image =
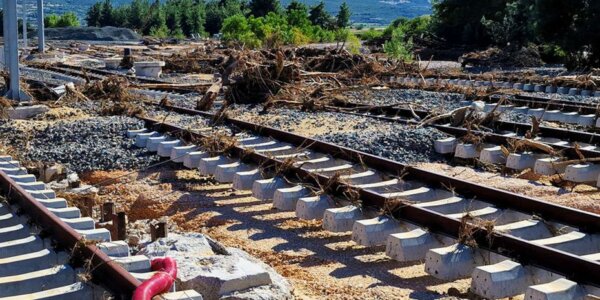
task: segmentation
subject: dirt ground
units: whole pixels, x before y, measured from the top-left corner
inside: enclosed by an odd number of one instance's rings
[[[99,171],[83,175],[81,179],[90,184],[105,182],[100,190],[98,201],[117,201],[117,209],[126,211],[131,221],[166,216],[182,230],[205,233],[227,246],[241,248],[272,266],[293,284],[295,296],[300,299],[440,299],[452,287],[465,292],[470,281],[447,282],[441,281],[426,274],[422,263],[400,263],[385,257],[385,247],[369,248],[355,245],[351,240],[350,233],[334,234],[322,230],[320,221],[299,221],[293,212],[283,212],[273,209],[271,202],[264,202],[252,197],[250,191],[234,191],[230,184],[217,184],[210,178],[199,176],[196,171],[182,169],[177,164],[143,172]],[[105,185],[110,178],[120,178]]]
[[[447,295],[448,289],[454,288],[463,293],[468,289],[470,280],[466,279],[455,282],[445,282],[434,278],[425,273],[422,262],[400,263],[386,257],[384,247],[370,248],[355,245],[351,240],[350,233],[332,233],[322,230],[320,221],[299,221],[293,213],[275,210],[270,202],[264,202],[252,197],[250,191],[234,191],[230,184],[218,184],[211,178],[199,176],[196,171],[183,169],[180,165],[173,164],[141,172],[103,171],[89,173],[82,176],[83,180],[90,184],[102,183],[98,201],[115,201],[119,210],[126,210],[131,221],[166,216],[182,230],[205,233],[227,246],[241,248],[272,266],[292,283],[295,289],[294,294],[298,299],[427,299],[453,298]],[[594,212],[599,212],[598,200],[600,195],[596,189],[577,187],[574,192],[521,179],[503,177],[499,174],[475,171],[465,167],[453,167],[441,164],[422,164],[420,167],[476,182],[484,182],[491,186]]]
[[[464,167],[460,166],[456,167],[440,163],[421,163],[418,167],[456,178],[462,179],[481,184],[491,187],[506,190],[518,194],[541,199],[557,204],[571,207],[598,214],[600,211],[600,191],[595,187],[583,184],[574,186],[569,185],[564,187],[558,187],[557,181],[561,179],[557,177],[539,176],[526,171],[520,174],[516,174],[509,176],[504,176],[499,173],[494,173],[479,171],[470,167]]]

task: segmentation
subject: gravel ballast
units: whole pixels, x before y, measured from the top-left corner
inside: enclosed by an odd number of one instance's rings
[[[415,109],[421,109],[432,110],[442,108],[446,110],[451,110],[460,107],[459,101],[465,100],[465,95],[456,93],[436,92],[412,89],[363,89],[345,92],[344,94],[350,102],[373,105],[398,105],[402,107],[410,105]]]
[[[23,159],[48,163],[61,163],[71,170],[77,172],[94,170],[133,169],[146,167],[158,161],[159,157],[142,149],[136,148],[132,139],[127,138],[126,133],[127,129],[143,128],[143,122],[133,118],[117,116],[109,117],[95,117],[68,122],[63,121],[49,124],[43,127],[38,127],[30,131],[31,139],[29,143],[25,142],[24,131],[15,128],[13,122],[6,122],[0,126],[0,134],[16,149],[23,152]]]
[[[433,144],[436,139],[443,138],[444,134],[433,128],[415,128],[401,124],[385,122],[366,117],[330,112],[305,112],[284,108],[272,109],[268,115],[259,115],[260,108],[251,108],[240,106],[231,114],[238,118],[311,137],[404,163],[429,162],[443,160],[440,156],[435,153]]]
[[[429,162],[443,160],[434,150],[433,144],[435,140],[445,137],[441,132],[431,128],[410,128],[406,126],[387,124],[381,124],[376,131],[367,130],[348,133],[333,133],[315,137],[316,138],[350,148],[379,156],[403,163]]]

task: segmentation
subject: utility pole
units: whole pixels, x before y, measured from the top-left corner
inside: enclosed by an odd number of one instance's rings
[[[22,21],[23,19],[22,29],[23,45],[23,49],[27,48],[28,46],[27,26],[27,11],[24,4],[22,6],[23,14]]]
[[[6,44],[8,33],[7,35],[8,29],[7,15],[6,11],[7,5],[7,0],[3,0],[3,43],[4,61],[3,59],[4,69],[7,70],[8,68],[8,51],[7,42]]]
[[[38,19],[38,24],[37,28],[38,32],[38,49],[39,53],[44,53],[45,51],[45,34],[44,29],[45,31],[44,22],[44,4],[43,0],[38,0],[37,3],[37,7],[38,11],[37,15]]]
[[[18,30],[17,9],[16,0],[4,0],[4,31],[5,34],[4,39],[4,45],[8,50],[8,56],[4,59],[7,63],[9,74],[10,82],[8,91],[5,96],[12,100],[23,101],[29,100],[27,96],[21,93],[20,86],[19,53],[18,55]]]

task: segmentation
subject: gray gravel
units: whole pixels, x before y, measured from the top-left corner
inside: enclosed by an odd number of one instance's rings
[[[443,108],[446,110],[451,110],[460,107],[459,102],[466,99],[463,94],[454,93],[434,92],[411,89],[394,89],[372,90],[361,90],[349,91],[343,94],[348,97],[351,102],[376,105],[386,105],[399,104],[401,107],[411,105],[415,109],[421,108],[429,110]]]
[[[334,143],[354,149],[404,163],[426,162],[437,161],[443,159],[434,152],[433,143],[436,139],[446,136],[435,129],[429,128],[413,128],[408,126],[381,121],[366,117],[330,112],[303,112],[295,110],[281,108],[270,110],[270,114],[280,117],[275,119],[261,120],[260,124],[288,131],[296,131],[298,123],[309,123],[316,128],[326,128],[328,133],[320,134],[310,131],[300,132],[300,134],[309,136],[325,141]],[[260,108],[250,108],[239,105],[233,114],[243,119],[251,119],[257,116]]]
[[[135,169],[148,166],[158,161],[159,157],[142,149],[135,148],[133,140],[126,137],[127,129],[139,128],[143,127],[143,122],[129,117],[114,116],[110,117],[96,117],[88,119],[69,122],[58,122],[43,128],[39,128],[32,133],[32,139],[26,147],[22,131],[17,130],[11,122],[5,122],[0,125],[0,135],[8,139],[10,144],[17,149],[25,149],[24,158],[31,161],[56,162],[64,164],[72,171],[79,172],[94,170]]]
[[[503,121],[510,122],[523,123],[527,123],[527,124],[531,123],[531,119],[528,115],[520,113],[518,113],[510,111],[504,111],[500,116],[500,120]]]
[[[316,138],[326,141],[361,151],[404,163],[430,162],[444,159],[434,151],[433,144],[435,140],[446,136],[433,128],[411,128],[406,126],[394,124],[379,124],[376,130],[364,130],[348,133],[334,133],[318,136]]]

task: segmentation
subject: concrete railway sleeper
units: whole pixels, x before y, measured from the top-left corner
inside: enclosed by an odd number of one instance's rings
[[[53,190],[49,189],[33,175],[27,174],[27,170],[9,156],[0,156],[0,187],[8,202],[0,202],[0,299],[104,299],[109,294],[118,299],[130,299],[132,293],[140,283],[154,275],[148,257],[139,255],[131,256],[128,244],[124,241],[112,241],[110,232],[104,228],[97,228],[94,219],[87,217],[82,217],[78,207],[69,207],[65,199],[58,198]],[[202,299],[196,291],[184,291],[164,294],[165,299]]]
[[[461,86],[477,88],[486,88],[492,86],[507,89],[513,89],[531,93],[532,92],[551,94],[557,94],[573,96],[596,97],[600,96],[600,90],[583,89],[575,87],[561,86],[557,86],[549,84],[539,83],[527,83],[500,81],[483,80],[464,78],[435,78],[431,77],[423,79],[422,77],[410,77],[398,78],[392,77],[389,82],[395,82],[407,84],[418,84],[423,83],[426,85],[438,85],[440,84]]]
[[[531,299],[559,296],[580,298],[587,294],[599,294],[600,279],[588,275],[600,271],[599,254],[600,216],[425,171],[361,152],[274,129],[230,118],[226,119],[225,123],[250,133],[235,136],[236,144],[220,155],[213,155],[194,142],[209,136],[203,132],[194,132],[149,118],[142,118],[147,124],[146,128],[132,129],[128,133],[138,146],[156,152],[162,157],[175,159],[205,175],[214,175],[218,181],[231,182],[236,189],[251,189],[255,198],[272,201],[275,208],[295,211],[299,219],[322,219],[324,229],[337,232],[352,231],[352,240],[367,247],[386,244],[386,253],[392,258],[403,261],[426,260],[425,270],[435,277],[450,280],[471,276],[472,291],[488,298],[499,298],[525,294]],[[211,117],[209,113],[187,110],[189,114]],[[322,187],[326,193],[314,193],[314,187]],[[397,207],[382,214],[383,208]]]

